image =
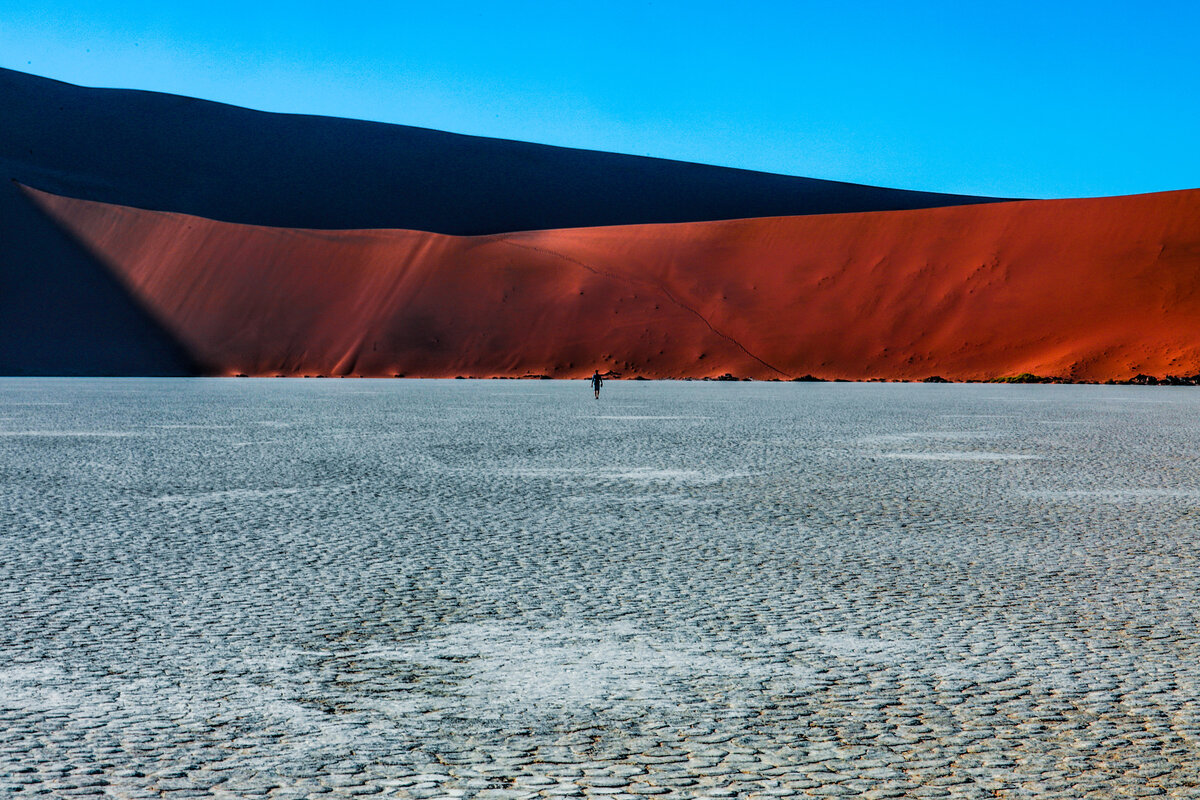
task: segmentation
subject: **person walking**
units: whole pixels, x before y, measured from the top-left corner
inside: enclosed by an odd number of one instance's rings
[[[596,370],[590,380],[594,392],[595,397],[598,401],[600,394],[600,390],[604,380],[598,370]]]

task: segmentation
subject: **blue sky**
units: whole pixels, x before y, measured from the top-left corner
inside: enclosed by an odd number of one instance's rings
[[[1014,2],[510,2],[372,3],[140,2],[74,3],[0,0],[0,65],[85,85],[159,90],[268,110],[347,116],[476,134],[907,188],[1025,197],[1096,196],[1200,187],[1200,2]]]

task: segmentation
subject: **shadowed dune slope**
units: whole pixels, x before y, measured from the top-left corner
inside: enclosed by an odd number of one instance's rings
[[[0,181],[0,375],[192,375],[197,368],[185,351],[128,292],[108,268],[30,203],[15,183]]]
[[[1026,372],[1085,380],[1200,371],[1200,190],[1112,198],[1019,202],[906,211],[540,231],[461,238],[402,230],[323,231],[254,227],[28,192],[33,199],[111,268],[198,360],[215,373],[448,376],[543,373],[561,377],[588,375],[594,366],[650,377],[720,375],[782,378],[810,373],[829,378],[922,378],[983,379]]]
[[[400,228],[464,235],[535,229],[912,208],[990,202],[990,198],[907,191],[650,158],[461,135],[407,126],[318,116],[270,113],[155,92],[85,88],[0,68],[0,175],[46,191],[94,200],[185,213],[247,224],[331,229]]]

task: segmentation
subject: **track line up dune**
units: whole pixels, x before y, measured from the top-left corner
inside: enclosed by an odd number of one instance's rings
[[[506,236],[500,236],[496,240],[511,246],[555,257],[579,266],[596,274],[628,282],[640,282],[650,286],[660,292],[672,303],[695,316],[701,321],[715,334],[725,339],[740,349],[747,355],[782,376],[790,378],[794,376],[767,362],[752,352],[735,338],[716,328],[701,312],[676,298],[667,287],[651,280],[634,278],[629,276],[621,276],[586,263],[569,255],[544,248],[519,243]]]

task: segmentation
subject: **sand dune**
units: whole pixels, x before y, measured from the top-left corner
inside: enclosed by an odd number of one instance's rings
[[[112,269],[190,353],[214,373],[444,376],[549,374],[560,378],[589,374],[594,366],[647,377],[738,375],[764,379],[814,374],[825,378],[984,379],[1026,372],[1085,380],[1200,371],[1200,190],[1112,198],[1018,202],[918,210],[552,230],[462,238],[403,230],[320,231],[258,227],[60,197],[29,190],[28,195]]]
[[[463,135],[399,125],[307,115],[271,113],[154,92],[83,87],[0,68],[0,375],[27,374],[171,375],[195,372],[186,355],[116,285],[107,271],[32,209],[11,181],[67,196],[191,214],[245,224],[332,229],[401,228],[469,235],[532,229],[911,208],[989,202],[987,198],[902,190]]]
[[[400,125],[309,115],[270,113],[156,92],[86,88],[0,68],[0,176],[55,193],[101,201],[187,213],[246,224],[344,229],[388,227],[471,235],[534,229],[914,208],[987,202],[990,198],[893,189],[668,160],[465,135]]]

